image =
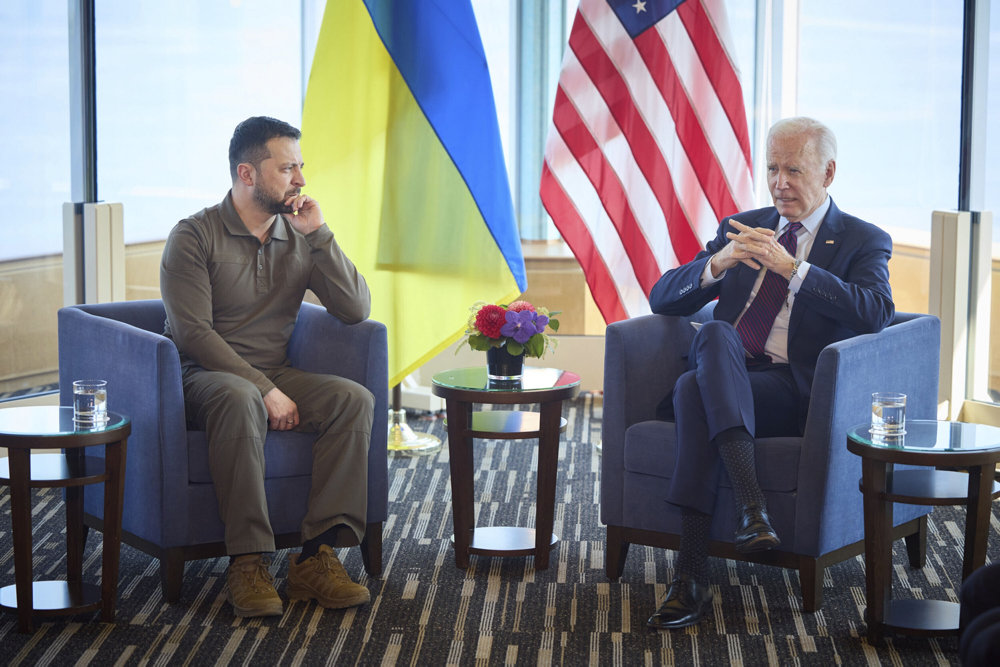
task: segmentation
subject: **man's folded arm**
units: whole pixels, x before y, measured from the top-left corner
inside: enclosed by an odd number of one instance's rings
[[[357,323],[369,317],[371,306],[370,291],[364,278],[337,244],[332,231],[325,224],[305,237],[310,247],[313,266],[308,287],[313,291],[330,314],[349,324]]]

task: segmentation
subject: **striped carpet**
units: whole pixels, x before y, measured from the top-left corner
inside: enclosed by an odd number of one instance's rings
[[[712,559],[711,570],[715,599],[712,620],[681,632],[648,632],[644,622],[663,597],[672,573],[673,554],[634,546],[621,582],[609,582],[604,574],[604,531],[599,522],[599,410],[595,416],[591,396],[585,395],[564,405],[569,425],[561,447],[555,530],[561,539],[549,570],[534,572],[531,558],[473,558],[469,571],[456,569],[449,541],[451,524],[448,448],[422,457],[394,456],[390,462],[390,516],[384,530],[384,576],[376,581],[365,578],[357,548],[339,552],[349,571],[372,590],[372,603],[357,610],[335,611],[302,602],[287,603],[283,618],[235,619],[224,597],[225,559],[188,563],[182,601],[172,606],[161,601],[156,562],[123,545],[117,622],[107,625],[90,615],[40,623],[34,635],[18,634],[13,614],[0,615],[0,659],[4,664],[109,665],[235,664],[372,665],[691,665],[957,665],[957,639],[890,638],[875,648],[864,639],[864,559],[857,558],[827,570],[822,612],[801,613],[797,574],[777,568]],[[476,441],[478,525],[532,525],[533,517],[535,442]],[[895,595],[956,600],[959,585],[964,511],[938,507],[930,519],[927,567],[919,571],[909,570],[900,544],[895,554]],[[34,507],[35,571],[39,578],[58,578],[65,565],[62,504],[58,491],[38,490]],[[6,508],[10,496],[4,491],[0,496],[0,584],[13,584],[13,560]],[[99,535],[90,536],[84,577],[99,581]],[[413,429],[444,436],[443,420],[434,415],[409,418]],[[288,552],[277,552],[272,567],[280,592],[287,572]],[[994,515],[991,526],[990,560],[998,558],[1000,523]]]

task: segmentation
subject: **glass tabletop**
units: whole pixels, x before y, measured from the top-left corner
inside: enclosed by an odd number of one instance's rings
[[[433,383],[440,386],[461,390],[507,392],[526,392],[548,390],[557,387],[571,387],[580,384],[580,376],[568,371],[557,369],[525,366],[521,381],[497,381],[489,380],[485,366],[447,370],[436,374],[432,378]]]
[[[107,423],[99,426],[84,428],[74,423],[72,407],[46,406],[18,406],[20,407],[0,408],[0,434],[18,436],[59,437],[76,434],[92,433],[111,430],[122,427],[130,421],[128,417],[109,411]]]
[[[861,424],[848,429],[848,438],[856,443],[875,448],[917,452],[961,452],[995,450],[1000,449],[1000,428],[979,424],[931,420],[906,420],[906,433],[898,437],[880,437],[872,434],[869,429],[870,424]]]

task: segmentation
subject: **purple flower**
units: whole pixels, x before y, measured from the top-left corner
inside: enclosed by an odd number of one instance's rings
[[[505,318],[506,322],[501,328],[501,335],[513,338],[517,343],[524,344],[538,331],[535,324],[536,313],[529,311],[523,311],[517,312],[511,311],[507,311]]]

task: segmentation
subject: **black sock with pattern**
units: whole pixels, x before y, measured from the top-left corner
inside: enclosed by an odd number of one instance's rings
[[[705,584],[707,580],[707,568],[709,533],[711,522],[711,515],[702,513],[688,508],[682,508],[681,533],[680,547],[678,552],[675,576],[695,581],[701,584]]]
[[[735,427],[718,434],[714,440],[732,484],[739,511],[749,507],[765,508],[765,500],[757,479],[755,463],[755,446],[754,439],[744,427]]]

